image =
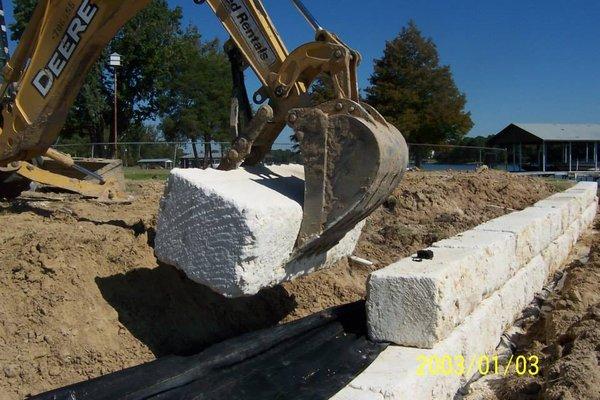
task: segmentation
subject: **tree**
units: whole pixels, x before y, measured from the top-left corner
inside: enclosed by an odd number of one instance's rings
[[[118,123],[120,134],[120,140],[136,141],[145,133],[144,122],[158,117],[161,111],[160,98],[170,84],[171,76],[178,70],[185,67],[185,56],[181,54],[182,44],[196,37],[197,31],[190,29],[182,29],[181,22],[183,16],[181,7],[170,9],[166,0],[154,0],[119,31],[109,45],[108,53],[117,52],[123,56],[123,66],[118,69]],[[109,90],[112,95],[113,76],[106,66],[106,60],[102,60]]]
[[[400,33],[398,37],[386,43],[383,58],[375,60],[374,71],[370,79],[370,85],[367,89],[367,102],[373,106],[391,123],[398,127],[409,142],[438,144],[458,142],[474,126],[469,113],[465,111],[466,96],[459,91],[455,83],[449,66],[440,64],[437,48],[431,38],[424,38],[415,23],[411,21]],[[417,149],[416,154],[416,164],[420,164],[422,156]]]
[[[167,89],[163,94],[160,101],[163,112],[162,128],[167,138],[174,140],[191,139],[195,158],[198,159],[197,142],[201,137],[205,146],[203,167],[207,167],[212,164],[212,141],[229,141],[229,114],[232,91],[232,82],[228,58],[222,50],[219,41],[215,40],[207,43],[202,43],[198,34],[196,37],[181,44],[180,54],[184,59],[181,69],[174,71]]]
[[[37,0],[13,0],[13,15],[15,22],[10,25],[11,32],[11,39],[17,41],[20,39],[33,13],[33,11],[37,3]]]
[[[292,150],[275,149],[270,152],[265,158],[265,163],[282,164],[288,164],[293,163],[298,164],[302,164],[303,162],[302,158],[299,153]]]
[[[313,106],[317,106],[325,102],[335,99],[335,94],[331,77],[328,75],[320,75],[313,83],[309,89],[310,94]]]
[[[182,11],[179,7],[170,9],[166,0],[153,0],[150,4],[120,30],[89,74],[70,112],[61,136],[66,137],[88,135],[91,142],[103,142],[108,139],[107,134],[113,123],[113,71],[107,64],[108,55],[115,51],[123,55],[124,62],[118,73],[118,123],[120,134],[119,140],[138,140],[144,135],[146,122],[157,118],[161,112],[160,98],[169,85],[173,73],[184,67],[185,57],[179,53],[184,43],[197,35],[197,31],[190,29],[181,29]],[[29,21],[37,2],[36,0],[13,0],[15,21],[11,26],[13,40],[19,40]]]
[[[69,112],[65,125],[61,135],[69,138],[75,136],[87,136],[90,143],[100,143],[105,142],[105,135],[110,125],[107,121],[111,121],[112,109],[108,100],[110,94],[107,89],[100,65],[96,64],[92,68],[81,89],[77,99]]]

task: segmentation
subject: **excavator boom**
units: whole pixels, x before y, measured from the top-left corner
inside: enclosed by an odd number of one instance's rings
[[[382,203],[400,181],[408,160],[407,146],[399,131],[359,98],[357,74],[361,56],[333,34],[322,28],[300,0],[292,0],[316,31],[315,39],[289,53],[260,0],[194,0],[198,4],[207,3],[232,38],[226,47],[232,62],[235,90],[231,122],[236,137],[219,168],[225,170],[260,163],[270,150],[275,140],[287,124],[295,131],[303,157],[306,179],[303,222],[296,244],[296,257],[303,257],[329,250],[350,230]],[[68,112],[88,72],[110,40],[124,24],[147,5],[150,0],[40,0],[16,51],[4,69],[4,82],[0,90],[5,98],[2,109],[3,125],[0,134],[0,167],[9,168],[12,162],[23,162],[47,153],[62,128]],[[336,98],[313,108],[308,90],[320,75],[330,75]],[[263,104],[256,113],[252,112],[243,82],[243,69],[251,67],[263,85],[253,96],[254,103]]]

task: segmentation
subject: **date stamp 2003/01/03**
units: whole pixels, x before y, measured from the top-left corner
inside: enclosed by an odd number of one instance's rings
[[[540,372],[539,361],[539,357],[535,355],[511,355],[508,359],[499,357],[498,355],[482,355],[478,357],[473,357],[468,360],[461,355],[420,355],[416,358],[419,363],[416,373],[419,377],[432,376],[462,376],[469,377],[477,373],[483,376],[490,375],[500,375],[507,376],[510,374],[514,374],[518,376],[537,376]]]

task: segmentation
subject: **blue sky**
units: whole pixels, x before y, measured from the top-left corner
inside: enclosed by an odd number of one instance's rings
[[[600,0],[535,0],[494,0],[411,0],[337,0],[303,0],[323,26],[335,32],[352,47],[360,51],[364,59],[359,76],[362,89],[367,86],[374,59],[381,56],[386,40],[394,38],[409,19],[414,19],[424,35],[432,37],[438,48],[442,62],[451,66],[457,85],[467,96],[469,110],[475,123],[471,135],[485,135],[496,133],[510,122],[600,123]],[[313,34],[308,25],[288,0],[263,0],[289,49],[312,39]],[[226,34],[207,5],[198,6],[191,0],[169,0],[172,6],[182,6],[185,12],[185,23],[197,25],[206,39],[217,37],[225,40]],[[12,19],[9,0],[4,0],[9,25]],[[256,80],[251,80],[250,86],[257,88]]]

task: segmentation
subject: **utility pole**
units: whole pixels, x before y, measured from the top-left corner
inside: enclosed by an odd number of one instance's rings
[[[117,150],[118,142],[118,79],[117,68],[121,66],[121,55],[115,52],[110,55],[110,64],[113,68],[114,74],[114,108],[113,135],[114,153],[113,157],[117,158],[118,154],[118,148]]]

